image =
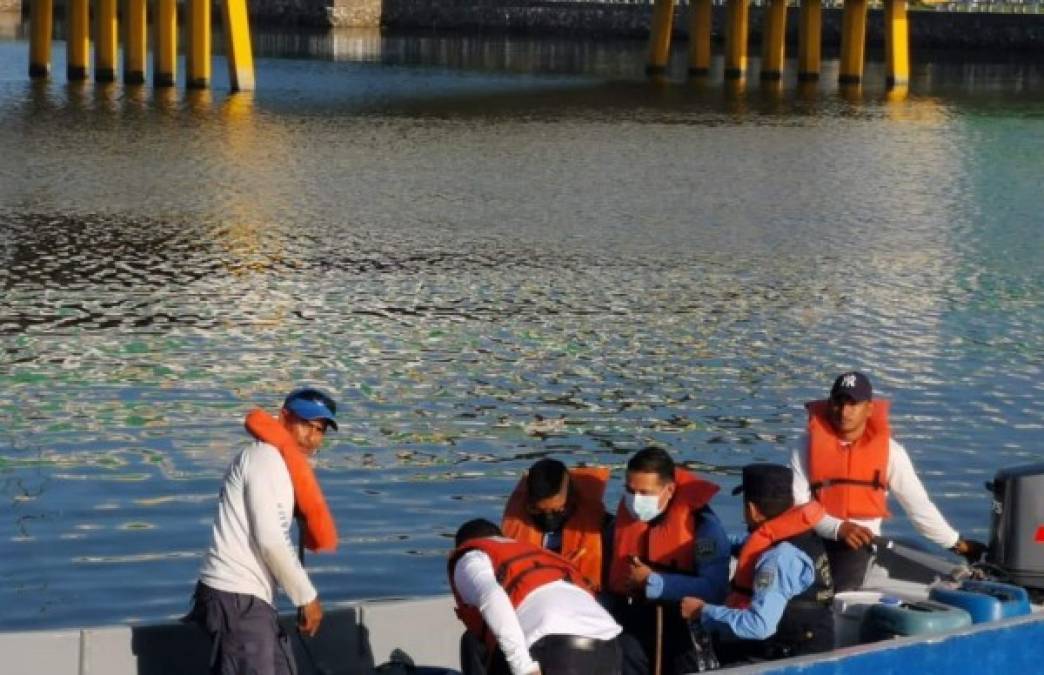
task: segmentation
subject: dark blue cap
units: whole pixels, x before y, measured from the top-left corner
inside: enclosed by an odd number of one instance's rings
[[[292,391],[285,399],[283,407],[301,419],[308,420],[322,419],[326,421],[328,427],[332,427],[336,431],[338,426],[335,420],[336,404],[333,399],[324,393],[314,388],[303,388]]]
[[[765,498],[772,499],[784,498],[792,494],[793,474],[790,468],[782,465],[767,463],[753,463],[742,467],[742,484],[733,489],[733,494],[744,493],[746,500],[758,503]]]
[[[849,400],[855,402],[871,401],[872,397],[872,386],[867,376],[857,371],[852,371],[842,374],[837,377],[831,389],[830,398],[837,401]]]

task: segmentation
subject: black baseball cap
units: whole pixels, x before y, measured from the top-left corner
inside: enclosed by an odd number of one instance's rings
[[[777,464],[767,463],[753,463],[742,467],[742,483],[731,491],[733,495],[743,493],[747,501],[758,503],[766,498],[771,499],[785,498],[792,495],[793,473],[789,467]]]
[[[286,397],[283,407],[298,417],[305,420],[324,419],[327,425],[336,431],[338,427],[335,419],[336,409],[336,404],[333,399],[318,389],[310,388],[302,388],[293,391]]]
[[[836,401],[848,399],[853,402],[871,401],[872,397],[872,388],[869,378],[861,372],[855,371],[840,374],[834,382],[830,392],[830,399]]]

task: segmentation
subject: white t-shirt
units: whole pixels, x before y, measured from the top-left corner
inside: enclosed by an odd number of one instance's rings
[[[895,496],[918,532],[927,539],[945,548],[951,548],[958,542],[959,534],[948,523],[930,499],[914,468],[907,452],[901,444],[890,437],[886,473],[887,490]],[[794,474],[793,489],[795,504],[808,503],[812,498],[808,473],[808,435],[792,453],[790,464]],[[816,527],[815,531],[822,537],[834,540],[838,538],[837,532],[842,520],[828,514]],[[852,518],[852,522],[867,527],[877,535],[881,533],[881,518],[861,519]]]
[[[203,560],[199,579],[209,587],[228,592],[253,595],[273,606],[277,585],[283,588],[295,606],[305,605],[317,597],[317,593],[297,557],[290,533],[295,501],[289,472],[278,450],[271,445],[256,442],[243,450],[233,461],[226,473],[212,530],[212,542]]]
[[[621,632],[621,628],[598,602],[586,591],[566,581],[558,581],[547,584],[529,593],[518,607],[514,608],[504,589],[497,583],[491,560],[484,552],[476,550],[466,553],[457,563],[453,574],[454,585],[464,603],[478,608],[486,624],[497,640],[513,675],[528,675],[538,667],[527,649],[545,635],[570,635],[610,641]]]

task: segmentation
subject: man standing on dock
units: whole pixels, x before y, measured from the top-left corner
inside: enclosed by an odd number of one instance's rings
[[[816,527],[816,532],[825,539],[836,591],[854,590],[862,586],[873,559],[870,545],[874,537],[880,535],[882,519],[889,517],[887,498],[889,491],[895,495],[919,533],[928,539],[963,556],[972,563],[981,558],[986,548],[982,543],[962,538],[946,521],[928,496],[904,447],[891,437],[888,419],[888,400],[873,400],[871,383],[865,374],[853,371],[837,376],[828,399],[806,403],[808,415],[807,439],[792,452],[791,467],[794,473],[793,491],[796,504],[801,505],[814,499],[822,504],[827,514]]]
[[[286,398],[277,419],[257,409],[247,416],[246,428],[257,440],[237,455],[225,475],[212,532],[212,542],[203,560],[192,609],[185,619],[201,626],[213,640],[210,675],[287,675],[297,672],[288,638],[280,626],[274,604],[277,584],[298,608],[298,628],[304,635],[315,636],[323,615],[317,593],[294,549],[289,530],[296,510],[301,516],[302,537],[308,548],[331,551],[336,545],[337,533],[308,459],[318,451],[328,427],[337,430],[335,401],[322,392],[311,388],[295,390]]]

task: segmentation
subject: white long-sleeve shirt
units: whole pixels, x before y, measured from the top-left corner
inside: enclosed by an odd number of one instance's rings
[[[504,589],[497,583],[491,560],[484,552],[476,550],[467,553],[457,562],[453,576],[454,585],[464,603],[478,608],[487,626],[496,638],[513,675],[528,675],[537,669],[538,665],[531,657],[528,648],[545,635],[571,635],[606,640],[615,638],[623,630],[591,595],[577,586],[564,581],[552,582],[530,592],[518,607],[514,608]]]
[[[930,499],[914,468],[907,452],[902,445],[890,437],[886,473],[887,490],[895,496],[918,532],[927,539],[945,548],[951,548],[958,542],[959,534],[948,523]],[[795,504],[805,504],[812,498],[808,473],[808,439],[807,434],[802,443],[792,452],[790,464],[794,474],[793,489]],[[828,514],[815,528],[816,533],[825,538],[836,540],[842,520]],[[881,518],[861,519],[852,518],[852,522],[867,527],[877,535],[881,533]]]
[[[209,587],[228,592],[253,595],[273,606],[277,585],[282,587],[295,606],[305,605],[317,597],[317,593],[297,557],[290,533],[295,501],[289,472],[278,450],[271,445],[257,442],[246,448],[234,459],[226,473],[212,530],[212,543],[204,557],[199,579]]]

